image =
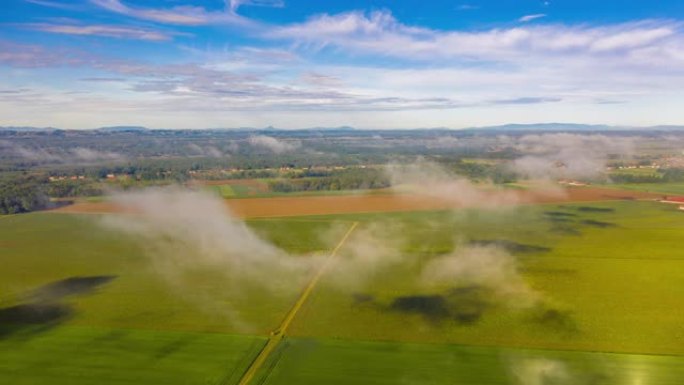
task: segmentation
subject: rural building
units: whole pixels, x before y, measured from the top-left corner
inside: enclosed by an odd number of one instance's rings
[[[659,201],[661,202],[671,204],[675,204],[679,205],[679,210],[680,210],[684,211],[684,197],[675,197],[665,196],[664,198]]]

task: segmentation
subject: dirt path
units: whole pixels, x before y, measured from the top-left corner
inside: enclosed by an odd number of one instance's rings
[[[272,332],[266,344],[259,354],[245,372],[238,385],[248,385],[269,357],[275,350],[286,334],[287,330],[299,311],[305,303],[321,278],[332,262],[338,252],[359,224],[358,222],[354,222],[317,271],[305,288],[278,328]]]
[[[503,205],[585,202],[619,200],[654,199],[662,195],[641,192],[591,187],[567,188],[553,194],[534,190],[507,191],[503,193],[483,191],[478,204],[463,203],[455,199],[448,199],[421,194],[387,194],[316,196],[228,199],[225,204],[235,215],[245,218],[279,217],[344,214],[349,213],[416,211],[436,210],[478,206],[500,201]],[[52,210],[57,213],[115,213],[126,212],[125,208],[106,202],[82,202]],[[502,194],[506,194],[506,199],[502,200]]]

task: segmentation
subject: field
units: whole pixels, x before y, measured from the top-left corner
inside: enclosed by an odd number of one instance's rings
[[[226,204],[235,215],[245,218],[298,216],[340,214],[364,212],[392,212],[438,210],[467,207],[468,203],[457,202],[441,197],[433,197],[419,193],[387,194],[369,194],[314,196],[293,196],[275,197],[267,199],[259,198],[227,199]],[[573,202],[587,202],[609,200],[653,199],[660,195],[645,192],[620,190],[607,188],[583,187],[581,188],[570,188],[560,191],[542,192],[531,190],[510,189],[502,192],[490,191],[482,202],[486,205],[488,200],[496,201],[504,198],[512,203],[529,204]],[[79,202],[75,204],[61,207],[55,211],[66,213],[112,213],[121,212],[122,208],[110,202]]]
[[[274,384],[366,383],[373,384],[684,384],[684,255],[680,245],[684,235],[684,214],[672,206],[650,201],[620,200],[631,195],[623,191],[588,189],[570,199],[541,200],[540,204],[497,210],[474,208],[443,211],[433,202],[404,207],[396,203],[401,196],[360,204],[357,196],[345,197],[344,208],[321,209],[336,197],[285,198],[229,200],[230,207],[242,217],[256,217],[246,222],[257,234],[290,253],[304,258],[329,253],[352,222],[360,223],[341,248],[283,334],[273,334],[300,294],[296,291],[275,295],[257,286],[245,286],[237,293],[219,272],[204,271],[171,283],[148,258],[144,246],[123,234],[106,231],[97,222],[109,214],[39,213],[0,218],[0,383],[55,383],[236,384],[269,338],[278,342],[251,383]],[[512,256],[525,283],[543,298],[543,306],[518,309],[484,299],[479,290],[457,290],[450,282],[426,288],[416,277],[432,261],[471,245],[499,248]],[[387,265],[373,261],[350,274],[348,261],[373,251],[392,257]],[[369,234],[393,241],[389,250],[370,249]],[[305,288],[312,274],[296,274],[290,277],[295,287]],[[106,212],[98,201],[90,212]],[[251,206],[232,206],[234,202],[250,202]],[[243,322],[234,323],[234,312]]]
[[[383,385],[400,384],[485,384],[498,385],[521,384],[566,384],[571,385],[597,384],[608,385],[641,384],[678,385],[684,378],[684,368],[681,357],[632,355],[520,349],[509,349],[451,345],[414,344],[387,342],[369,342],[307,338],[287,340],[261,379],[263,384],[343,384],[358,383]]]
[[[645,192],[663,195],[671,194],[672,195],[684,195],[684,183],[635,183],[633,184],[623,184],[607,185],[606,187],[618,189]]]

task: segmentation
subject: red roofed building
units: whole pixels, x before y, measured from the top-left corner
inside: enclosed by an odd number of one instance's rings
[[[665,196],[660,202],[672,204],[678,204],[679,206],[679,210],[680,210],[684,211],[684,197],[679,197]]]
[[[680,204],[684,204],[684,197],[680,197],[666,196],[660,201],[666,203]]]

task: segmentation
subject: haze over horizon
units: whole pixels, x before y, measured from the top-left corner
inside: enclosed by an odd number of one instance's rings
[[[680,112],[684,82],[684,3],[672,0],[649,3],[637,1],[513,1],[403,1],[205,0],[186,1],[174,0],[8,0],[0,17],[0,126],[46,126],[74,128],[127,125],[170,128],[255,127],[275,126],[285,128],[354,126],[379,128],[440,127],[459,128],[513,123],[562,122],[627,126],[684,125]]]

